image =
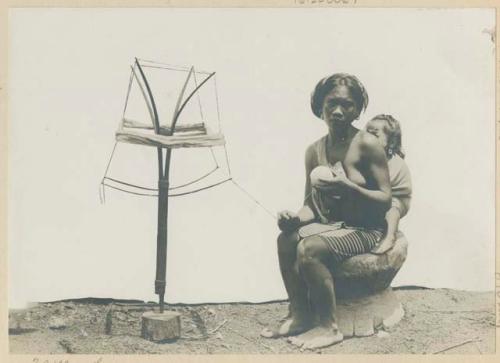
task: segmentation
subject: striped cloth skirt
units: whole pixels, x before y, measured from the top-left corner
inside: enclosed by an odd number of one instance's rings
[[[350,257],[361,254],[368,253],[380,242],[384,234],[382,230],[372,229],[366,229],[358,227],[348,227],[341,221],[336,223],[328,224],[314,223],[301,227],[298,232],[302,239],[307,237],[316,236],[323,240],[331,253],[335,262],[340,262]]]

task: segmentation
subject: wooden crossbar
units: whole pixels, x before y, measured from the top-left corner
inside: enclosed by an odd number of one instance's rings
[[[209,135],[205,134],[201,135],[197,134],[167,136],[155,134],[148,134],[132,130],[126,130],[122,128],[115,133],[116,141],[149,146],[165,148],[203,147],[220,146],[225,144],[225,138],[221,133]]]
[[[195,124],[177,125],[175,128],[175,133],[182,133],[191,132],[197,134],[206,134],[207,130],[204,123],[196,123]],[[127,118],[122,118],[122,126],[128,128],[137,129],[154,130],[154,126],[149,124],[144,123],[134,120]],[[169,135],[171,131],[171,127],[160,125],[160,135]]]

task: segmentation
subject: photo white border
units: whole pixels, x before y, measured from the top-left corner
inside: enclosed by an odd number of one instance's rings
[[[8,8],[41,7],[108,8],[119,7],[282,7],[388,8],[496,8],[496,50],[498,45],[500,0],[371,0],[215,0],[85,0],[0,0],[0,7],[0,307],[2,313],[0,319],[0,362],[34,362],[35,357],[39,358],[39,362],[100,362],[104,363],[117,362],[177,362],[181,363],[194,362],[274,362],[278,361],[290,363],[307,361],[314,362],[341,361],[346,363],[363,361],[364,362],[435,362],[499,362],[499,351],[492,355],[363,355],[358,354],[346,355],[320,355],[316,354],[276,355],[143,355],[57,355],[9,354],[8,341],[8,275],[7,214],[7,176],[8,106],[7,102],[8,68]],[[498,51],[496,51],[496,156],[495,161],[497,186],[500,179],[500,169],[498,164],[500,127],[498,118],[500,102],[498,90],[498,72],[500,65]],[[498,267],[500,262],[499,250],[495,247],[496,259],[496,310],[496,347],[499,347],[500,309],[500,276]],[[495,212],[496,231],[500,223],[499,213]],[[496,192],[496,211],[500,206],[499,196]],[[496,245],[498,245],[498,236],[496,232]]]

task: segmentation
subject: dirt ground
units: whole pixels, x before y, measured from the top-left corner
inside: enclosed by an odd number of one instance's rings
[[[339,344],[321,350],[302,352],[284,339],[264,339],[259,336],[260,330],[269,324],[277,324],[288,312],[288,303],[282,302],[257,304],[235,303],[231,304],[169,305],[166,309],[181,312],[182,337],[174,342],[154,343],[140,338],[142,312],[153,309],[154,304],[147,304],[137,301],[120,302],[109,299],[81,299],[39,304],[27,310],[10,310],[9,315],[9,340],[11,353],[51,354],[71,353],[80,354],[151,354],[192,353],[196,354],[251,353],[276,354],[286,353],[341,354],[358,353],[371,354],[406,353],[429,354],[490,354],[495,352],[495,313],[493,292],[468,292],[444,289],[400,288],[395,291],[405,310],[405,316],[401,322],[387,331],[380,331],[372,337],[347,339]]]

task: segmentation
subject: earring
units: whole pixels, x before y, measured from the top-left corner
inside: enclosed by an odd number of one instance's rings
[[[394,149],[390,148],[388,150],[388,155],[391,156],[393,155],[393,150]]]

